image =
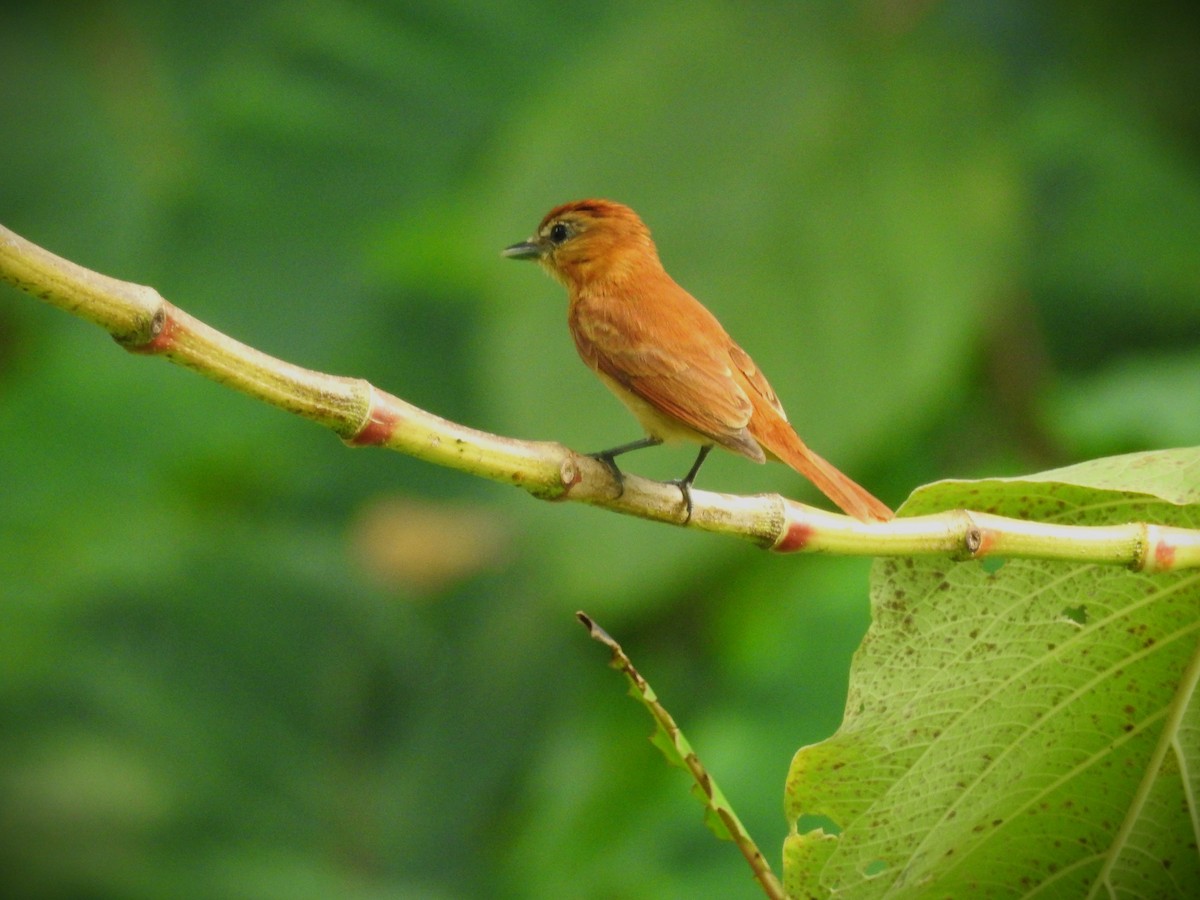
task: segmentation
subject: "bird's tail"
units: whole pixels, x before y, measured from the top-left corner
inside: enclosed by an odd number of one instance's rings
[[[808,479],[844,512],[863,522],[888,521],[895,515],[890,508],[823,458],[808,448],[785,421],[776,421],[768,434],[754,436],[764,448]]]

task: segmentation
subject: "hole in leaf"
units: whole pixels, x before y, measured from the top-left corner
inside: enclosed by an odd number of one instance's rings
[[[1088,623],[1089,617],[1085,606],[1081,604],[1073,607],[1066,607],[1061,611],[1061,615],[1070,622],[1079,626],[1083,626]]]
[[[872,878],[877,877],[882,874],[888,869],[888,865],[884,860],[878,859],[874,859],[865,864],[862,868],[862,874],[867,878]]]
[[[806,834],[812,831],[819,830],[829,835],[838,836],[842,833],[842,827],[833,820],[827,816],[816,814],[802,814],[797,818],[796,829],[799,834]]]

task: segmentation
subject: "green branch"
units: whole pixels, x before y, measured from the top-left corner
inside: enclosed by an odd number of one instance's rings
[[[742,496],[692,490],[693,512],[689,518],[677,487],[627,474],[620,486],[606,465],[557,443],[518,440],[477,430],[437,417],[359,379],[316,372],[275,358],[224,335],[163,299],[154,289],[104,276],[57,256],[0,226],[0,277],[40,299],[103,328],[130,352],[160,356],[252,397],[330,428],[351,446],[381,446],[480,477],[519,486],[540,499],[570,499],[653,520],[741,538],[776,551],[876,556],[947,555],[966,560],[990,555],[1082,561],[1126,566],[1148,572],[1200,567],[1200,531],[1142,523],[1100,527],[1075,527],[955,510],[870,524],[803,505],[774,494]]]

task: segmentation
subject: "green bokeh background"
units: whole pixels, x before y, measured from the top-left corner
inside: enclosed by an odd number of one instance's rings
[[[93,269],[145,284],[224,332],[305,367],[364,377],[424,408],[477,427],[594,450],[637,437],[634,422],[578,362],[565,331],[563,291],[532,268],[501,261],[498,248],[527,236],[550,205],[593,194],[629,202],[649,221],[671,273],[709,305],[768,373],[805,439],[892,504],[933,478],[1008,475],[1127,450],[1200,443],[1200,15],[1174,3],[722,3],[311,3],[14,3],[0,10],[0,222]],[[708,835],[681,773],[666,770],[645,737],[651,725],[571,616],[582,607],[626,645],[773,861],[785,834],[781,791],[791,752],[837,728],[850,657],[867,623],[866,560],[774,558],[739,543],[558,504],[380,451],[349,451],[329,434],[163,363],[121,353],[100,331],[4,286],[0,298],[0,885],[37,897],[682,897],[755,895],[737,851]],[[700,487],[818,497],[787,469],[721,456],[706,466]],[[692,453],[668,447],[635,457],[637,472],[678,476]]]

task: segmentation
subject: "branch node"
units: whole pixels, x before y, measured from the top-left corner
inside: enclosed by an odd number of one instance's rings
[[[565,496],[571,489],[582,481],[583,477],[581,470],[572,454],[569,454],[563,457],[560,468],[560,478]]]
[[[368,382],[361,382],[367,398],[366,408],[361,426],[350,437],[343,437],[343,442],[352,447],[381,446],[385,444],[399,426],[402,420],[393,407],[385,402],[385,396]]]
[[[161,298],[151,315],[140,320],[133,331],[123,334],[113,334],[114,340],[128,352],[146,355],[155,355],[170,349],[174,344],[178,328],[169,303]]]
[[[1139,532],[1130,566],[1131,570],[1155,573],[1174,570],[1176,563],[1176,545],[1170,540],[1162,527],[1149,523],[1140,523]]]
[[[972,523],[967,528],[964,535],[964,543],[966,551],[969,555],[974,556],[979,552],[983,542],[983,534],[981,529],[976,525]]]
[[[809,521],[802,519],[793,519],[779,529],[780,539],[770,548],[776,552],[783,553],[799,552],[804,550],[815,533],[814,526]]]
[[[993,530],[979,523],[969,510],[959,510],[956,518],[963,523],[962,544],[962,557],[969,559],[980,559],[990,554],[995,548],[997,536]]]

